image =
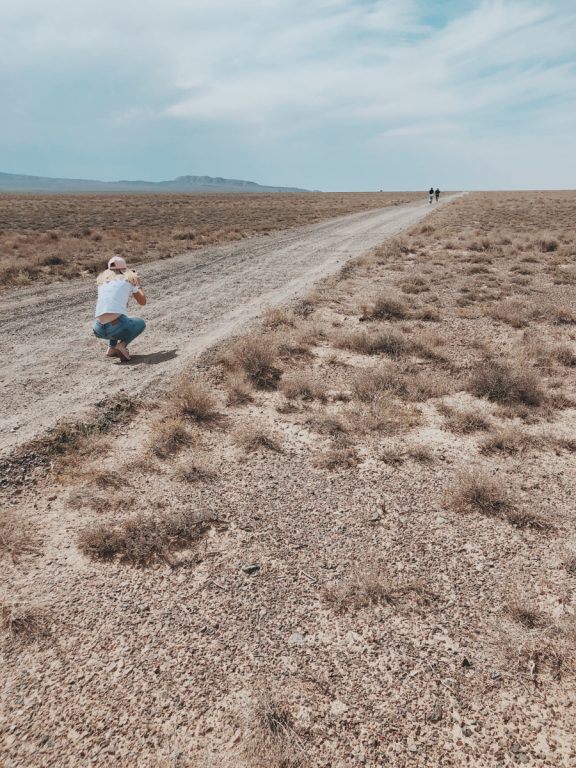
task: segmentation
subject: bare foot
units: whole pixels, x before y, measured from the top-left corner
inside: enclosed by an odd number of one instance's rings
[[[120,356],[120,354],[116,348],[117,347],[113,347],[109,346],[107,352],[106,351],[106,356],[111,358]]]
[[[119,355],[123,360],[128,361],[131,359],[128,349],[125,343],[121,341],[117,343],[116,349]]]

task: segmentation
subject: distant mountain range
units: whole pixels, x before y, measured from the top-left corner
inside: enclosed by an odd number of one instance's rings
[[[254,192],[281,192],[292,193],[309,191],[303,189],[288,187],[265,186],[251,181],[205,176],[185,175],[172,180],[158,182],[122,180],[114,182],[105,182],[94,180],[41,177],[4,173],[0,172],[0,192],[24,193],[29,192],[55,193],[96,192],[135,193],[139,192],[158,193],[203,193],[210,192],[231,193]]]

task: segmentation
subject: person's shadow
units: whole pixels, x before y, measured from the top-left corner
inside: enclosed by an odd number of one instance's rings
[[[171,349],[173,350],[162,351],[146,354],[132,354],[130,361],[123,361],[121,365],[136,365],[138,364],[153,365],[173,360],[177,355],[177,349]]]

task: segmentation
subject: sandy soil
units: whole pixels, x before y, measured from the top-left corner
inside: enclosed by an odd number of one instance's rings
[[[168,373],[172,374],[208,345],[240,328],[242,324],[256,316],[266,305],[276,303],[307,289],[314,281],[336,269],[344,261],[359,254],[430,213],[429,203],[420,202],[391,208],[346,216],[267,237],[257,237],[241,243],[209,248],[168,260],[142,265],[141,273],[150,303],[144,308],[131,311],[146,318],[147,332],[132,345],[133,359],[129,365],[116,364],[103,357],[104,345],[92,337],[90,327],[95,291],[92,279],[17,290],[2,296],[0,327],[4,341],[3,365],[0,374],[0,450],[10,449],[27,441],[62,417],[72,416],[105,397],[124,391],[132,394]]]
[[[317,287],[304,312],[300,302],[248,330],[248,337],[275,351],[274,363],[283,372],[277,389],[251,389],[251,401],[230,402],[228,344],[189,370],[212,392],[214,417],[200,423],[182,412],[176,381],[166,380],[166,393],[85,455],[70,454],[36,482],[7,495],[0,515],[1,631],[0,765],[10,768],[514,768],[572,768],[576,763],[576,553],[575,518],[576,435],[575,193],[527,195],[469,195],[443,208],[403,237],[365,255]],[[80,547],[85,532],[130,530],[135,538],[172,515],[208,515],[211,525],[186,547],[166,543],[166,554],[140,565],[88,557]],[[489,361],[512,365],[523,384],[509,400],[471,392],[470,377]],[[160,459],[149,442],[176,412],[190,439]],[[363,345],[347,343],[359,333],[404,341],[369,355]],[[480,499],[458,496],[468,472],[485,478]],[[380,295],[391,298],[389,316],[369,316]],[[270,440],[247,452],[245,438],[256,428]]]

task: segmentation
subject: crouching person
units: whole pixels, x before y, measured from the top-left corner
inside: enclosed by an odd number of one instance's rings
[[[98,294],[93,331],[97,338],[108,340],[109,346],[106,355],[110,357],[118,357],[122,360],[130,360],[128,345],[145,330],[145,323],[144,319],[127,317],[127,301],[133,296],[139,305],[145,305],[147,301],[146,296],[140,284],[138,274],[133,270],[128,269],[125,259],[116,255],[108,263],[108,268],[97,277]]]

